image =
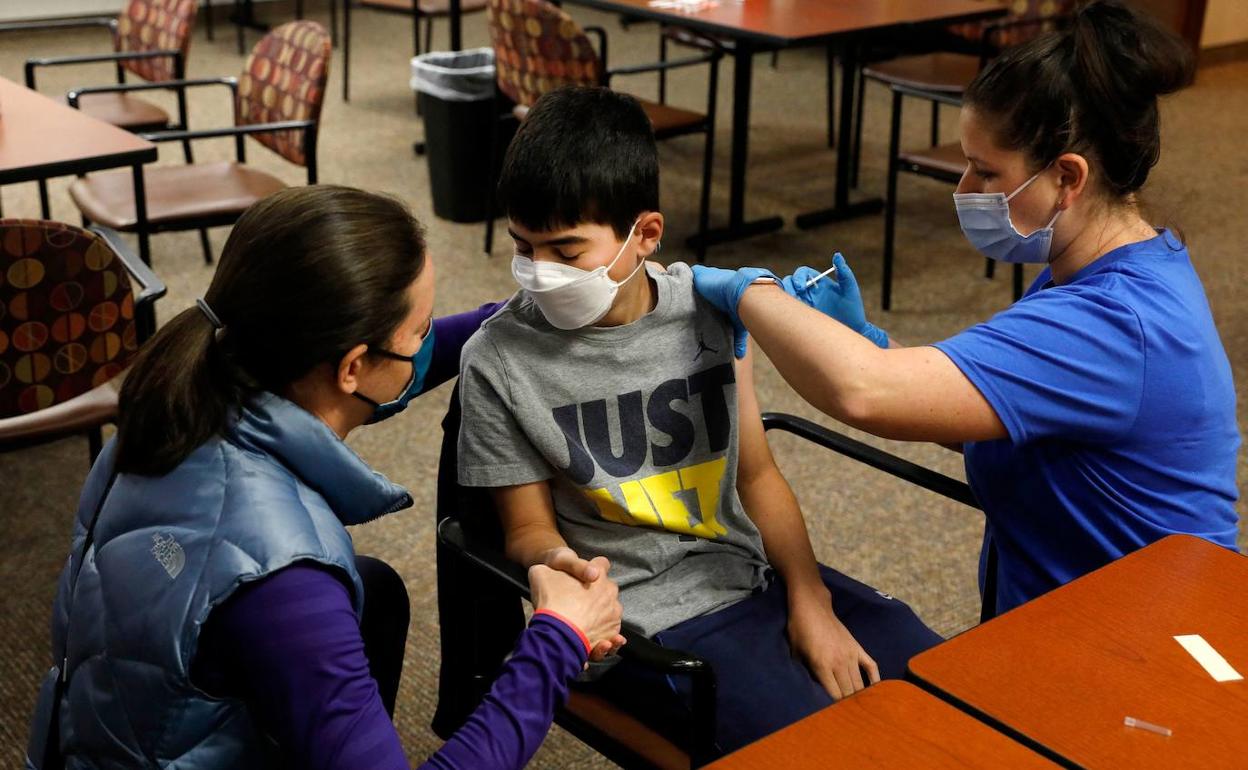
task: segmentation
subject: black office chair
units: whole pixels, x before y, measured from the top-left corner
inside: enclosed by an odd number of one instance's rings
[[[457,440],[460,422],[459,392],[457,387],[443,423],[444,434],[438,476],[438,597],[442,655],[438,705],[433,730],[446,739],[464,722],[486,693],[526,623],[520,598],[529,596],[526,571],[503,555],[503,534],[487,490],[460,487],[457,482]],[[628,640],[620,655],[633,663],[667,675],[690,676],[694,703],[689,723],[677,729],[684,737],[669,738],[596,690],[593,684],[574,686],[565,705],[556,712],[555,722],[621,767],[672,770],[699,767],[714,758],[716,673],[708,663],[688,653],[667,649],[625,626],[623,633]],[[796,416],[771,413],[763,415],[765,429],[786,431],[969,506],[978,508],[969,485],[896,457]]]

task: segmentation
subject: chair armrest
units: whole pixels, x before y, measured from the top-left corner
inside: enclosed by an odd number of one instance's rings
[[[607,70],[606,74],[608,78],[623,75],[629,75],[663,71],[712,62],[722,57],[721,53],[717,51],[712,51],[702,55],[638,65],[624,66]]]
[[[712,666],[696,656],[663,647],[626,625],[621,631],[627,642],[620,650],[620,655],[658,672],[685,675],[691,678],[693,702],[692,750],[698,766],[714,755],[716,678]],[[474,566],[494,576],[519,595],[531,600],[526,570],[491,547],[476,541],[454,517],[447,517],[437,527],[438,540]]]
[[[595,25],[583,27],[583,32],[596,37],[598,42],[598,56],[602,72],[600,79],[602,85],[606,85],[606,81],[608,77],[608,34],[605,28]]]
[[[778,413],[764,413],[762,417],[765,430],[780,430],[794,434],[855,460],[970,507],[982,510],[968,484],[898,457],[856,440],[830,430],[816,423],[793,415]]]
[[[237,79],[233,77],[186,79],[164,81],[157,83],[139,83],[84,87],[71,90],[67,94],[67,99],[71,107],[77,107],[79,98],[84,95],[102,93],[123,93],[156,90],[183,89],[193,87],[216,85],[222,85],[228,87],[235,95],[237,91]]]
[[[915,88],[909,86],[893,84],[889,86],[893,92],[899,93],[910,96],[953,106],[961,106],[963,102],[962,97],[958,95]]]
[[[112,250],[135,281],[140,285],[141,289],[135,296],[135,307],[152,302],[166,294],[167,288],[163,282],[130,248],[116,231],[94,224],[89,229],[101,237]]]
[[[99,27],[104,27],[115,33],[118,23],[116,17],[92,17],[88,18],[66,19],[41,19],[0,23],[0,33],[9,32],[46,30],[61,29],[59,30]]]
[[[532,599],[525,569],[496,550],[476,541],[454,517],[447,517],[438,527],[438,537],[441,542],[449,546],[476,567],[498,578],[512,590],[527,600]],[[626,626],[621,630],[628,643],[621,649],[621,654],[660,672],[693,675],[711,671],[708,663],[697,657],[678,651],[662,647],[635,629]]]
[[[160,58],[173,58],[175,62],[175,71],[181,72],[182,52],[175,50],[155,50],[148,51],[114,52],[99,54],[33,58],[25,61],[24,69],[26,86],[33,90],[35,86],[35,69],[39,67],[61,66],[105,62],[116,62]]]
[[[225,137],[293,130],[305,130],[315,127],[316,123],[313,119],[255,124],[214,129],[196,130],[179,130],[163,131],[139,134],[142,138],[155,143]]]

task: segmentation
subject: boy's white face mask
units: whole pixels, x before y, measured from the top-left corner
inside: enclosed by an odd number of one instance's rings
[[[607,264],[588,271],[560,263],[534,260],[521,254],[514,254],[512,264],[512,274],[517,283],[534,301],[548,322],[558,329],[571,330],[585,327],[597,322],[609,312],[620,286],[630,280],[645,263],[644,259],[639,260],[637,267],[623,281],[615,282],[608,273],[627,248],[637,225],[635,221],[615,257]]]

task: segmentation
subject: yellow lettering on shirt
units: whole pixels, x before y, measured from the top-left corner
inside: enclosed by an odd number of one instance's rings
[[[624,504],[620,504],[610,488],[586,489],[585,493],[595,504],[602,519],[632,526],[645,526],[710,539],[727,534],[727,530],[716,518],[720,497],[720,488],[727,462],[725,457],[704,463],[666,472],[641,479],[620,483],[619,488]],[[695,492],[700,516],[690,509],[680,493]]]

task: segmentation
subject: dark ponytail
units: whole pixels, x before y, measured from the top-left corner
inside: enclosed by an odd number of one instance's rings
[[[314,186],[285,189],[249,207],[233,228],[204,300],[223,326],[217,330],[206,312],[193,306],[171,319],[144,347],[126,377],[120,395],[116,468],[122,472],[159,476],[172,470],[199,446],[223,430],[252,395],[262,391],[281,392],[319,364],[335,361],[359,343],[382,348],[409,311],[408,289],[425,264],[424,231],[405,206],[393,198],[344,187]]]
[[[1043,168],[1067,151],[1083,155],[1093,167],[1093,179],[1110,198],[1120,201],[1142,187],[1160,155],[1160,120],[1156,97],[1179,90],[1192,82],[1194,58],[1187,44],[1146,13],[1134,9],[1120,0],[1091,0],[1078,9],[1066,29],[1043,35],[1006,51],[983,70],[967,89],[965,103],[986,116],[999,146],[1026,152],[1035,169]]]

